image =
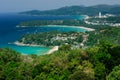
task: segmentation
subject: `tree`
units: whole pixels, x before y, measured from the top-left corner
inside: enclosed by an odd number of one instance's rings
[[[67,51],[71,49],[71,45],[64,45],[60,47],[59,46],[59,50]]]
[[[89,77],[91,76],[89,76],[85,73],[79,70],[79,71],[74,72],[74,73],[69,76],[69,80],[93,80]]]
[[[110,56],[111,54],[113,65],[115,66],[120,64],[120,45],[114,45],[116,46],[112,46],[109,50]]]
[[[99,52],[102,52],[109,53],[109,50],[113,45],[110,41],[106,40],[100,40],[99,47],[100,47]]]
[[[118,67],[117,65],[107,77],[106,79],[109,80],[120,80],[120,64]]]
[[[106,69],[104,64],[102,63],[98,63],[100,62],[96,63],[96,65],[94,69],[95,75],[95,80],[105,80],[106,73]]]

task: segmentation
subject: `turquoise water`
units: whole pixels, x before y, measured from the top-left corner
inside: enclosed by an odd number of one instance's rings
[[[77,32],[86,32],[88,30],[81,28],[80,28],[77,26],[69,26],[57,25],[51,25],[47,26],[43,26],[46,28],[54,29],[55,30],[64,32],[68,32],[72,31]]]
[[[64,31],[62,32],[66,31],[64,32],[70,31],[83,32],[87,30],[82,29],[67,27],[69,26],[65,27],[61,26],[55,26],[57,27],[53,26],[47,27],[48,26],[44,27],[46,26],[39,27],[21,28],[17,28],[16,25],[17,25],[21,22],[23,21],[36,20],[56,20],[71,19],[82,19],[85,17],[81,16],[29,16],[14,14],[0,14],[0,46],[1,48],[5,48],[8,47],[13,49],[14,50],[23,54],[37,54],[41,55],[44,54],[50,50],[50,48],[46,47],[35,47],[23,46],[19,46],[12,44],[8,44],[11,43],[12,43],[18,40],[22,37],[23,34],[30,33],[40,32],[55,31],[55,30],[60,31]]]
[[[43,47],[39,47],[25,46],[21,46],[11,45],[10,47],[15,50],[23,54],[40,54],[38,55],[45,53],[47,53],[50,49],[51,48]]]

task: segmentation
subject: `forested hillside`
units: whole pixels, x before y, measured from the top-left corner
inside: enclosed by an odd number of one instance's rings
[[[21,26],[25,27],[23,26],[28,27],[32,27],[39,26],[52,25],[62,25],[73,26],[77,26],[86,25],[86,23],[84,21],[80,20],[32,20],[34,21],[29,21],[21,22],[19,25],[19,27],[23,27]]]
[[[22,55],[8,48],[4,49],[0,49],[0,80],[120,80],[120,56],[120,45],[119,41],[120,39],[119,35],[120,33],[119,28],[111,28],[109,29],[101,30],[100,33],[100,36],[98,35],[99,33],[96,32],[96,33],[99,37],[96,37],[95,34],[91,34],[89,35],[91,40],[101,37],[105,38],[106,40],[103,39],[98,41],[100,42],[96,44],[91,44],[91,47],[85,48],[73,49],[72,50],[70,46],[66,45],[61,46],[58,51],[54,52],[53,54],[37,56],[38,55]],[[89,43],[89,38],[88,41]]]
[[[119,74],[120,76],[119,70],[120,72],[120,65],[119,67],[120,62],[120,58],[119,60],[120,54],[120,45],[116,45],[112,44],[107,41],[101,41],[101,43],[96,46],[90,48],[84,49],[76,49],[72,50],[68,47],[67,47],[64,46],[60,47],[59,51],[49,55],[38,56],[34,55],[24,56],[26,55],[21,55],[18,53],[9,49],[0,49],[0,80],[107,80],[112,80],[110,79],[117,80],[115,79],[119,80],[120,79]]]
[[[104,14],[108,14],[106,13],[111,14],[119,14],[120,12],[120,5],[98,5],[94,6],[87,6],[89,7],[81,6],[68,6],[57,9],[52,10],[48,10],[44,11],[34,10],[30,11],[22,12],[20,14],[35,15],[90,15],[88,16],[98,15],[99,12],[102,12]]]
[[[79,43],[82,43],[84,39],[84,35],[88,36],[86,38],[85,44],[84,42],[86,48],[86,46],[91,46],[89,47],[99,44],[100,41],[103,40],[107,40],[111,42],[112,43],[116,44],[120,44],[120,28],[112,27],[104,28],[104,27],[100,29],[98,28],[97,30],[89,32],[84,33],[76,32],[59,32],[55,31],[51,32],[47,32],[32,34],[27,34],[22,37],[22,38],[18,41],[23,43],[26,44],[34,44],[38,45],[51,46],[57,46],[55,45],[59,46],[67,43],[67,44],[71,45],[75,45],[76,46],[81,44]]]

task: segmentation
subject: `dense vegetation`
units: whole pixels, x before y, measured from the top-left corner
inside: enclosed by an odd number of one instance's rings
[[[103,29],[90,32],[87,32],[89,35],[86,45],[88,46],[92,46],[98,44],[99,44],[100,40],[107,40],[115,44],[120,44],[120,28],[110,27],[106,28]]]
[[[77,32],[57,32],[55,31],[51,32],[47,32],[32,34],[27,34],[22,37],[22,38],[18,41],[23,43],[26,44],[34,44],[46,46],[57,46],[55,45],[60,46],[66,44],[68,44],[74,47],[76,46],[77,47],[81,47],[81,45],[80,44],[84,42],[85,47],[87,46],[91,46],[99,44],[100,40],[107,40],[115,44],[120,44],[120,28],[110,27],[106,28],[103,29],[97,30],[90,32],[83,33]],[[84,41],[85,39],[86,38],[82,36],[87,35],[86,40],[87,41]]]
[[[33,20],[35,21],[31,21],[21,22],[19,25],[20,27],[25,26],[29,27],[38,26],[51,25],[62,25],[75,26],[85,25],[84,21],[80,20]]]
[[[85,49],[71,49],[71,46],[69,45],[64,45],[60,47],[58,51],[53,53],[54,54],[37,56],[35,55],[22,55],[8,48],[4,49],[0,49],[0,80],[119,80],[120,78],[120,35],[120,28],[109,28],[107,29],[106,29],[94,32],[88,32],[87,34],[89,33],[88,43],[90,42],[92,46]],[[99,43],[97,43],[98,40],[96,39],[99,39]],[[101,38],[101,39],[98,38],[102,37]]]
[[[85,49],[73,49],[71,50],[69,46],[65,45],[66,46],[61,46],[58,51],[52,54],[48,55],[38,56],[34,55],[24,56],[26,55],[21,55],[18,53],[10,49],[0,49],[0,80],[119,80],[120,78],[120,55],[120,45],[116,44],[113,44],[108,41],[100,41],[100,44],[96,45],[96,46]]]
[[[79,27],[80,26],[84,26],[89,28],[93,28],[94,29],[99,30],[110,27],[111,26],[101,25],[103,26],[99,25],[93,25],[87,24],[83,21],[85,20],[32,20],[34,21],[29,21],[21,22],[19,25],[19,27],[36,27],[40,26],[53,25],[60,25],[73,26]]]
[[[85,33],[75,32],[61,32],[54,31],[50,32],[45,32],[33,34],[27,34],[22,37],[22,38],[18,41],[23,43],[26,44],[34,44],[44,46],[60,46],[66,44],[68,44],[73,46],[77,45],[81,45],[79,44],[83,41],[83,37],[81,36]]]
[[[64,7],[57,9],[44,11],[34,10],[30,11],[22,12],[20,14],[35,15],[91,15],[89,16],[93,15],[91,16],[96,15],[99,13],[97,12],[102,12],[104,14],[108,13],[111,14],[119,14],[120,12],[120,5],[97,5],[95,6],[91,6],[87,7],[83,6],[76,6]]]

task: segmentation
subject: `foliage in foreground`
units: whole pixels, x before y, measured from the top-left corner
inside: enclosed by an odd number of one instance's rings
[[[90,48],[84,49],[71,50],[69,47],[61,47],[66,49],[61,49],[53,54],[40,56],[30,55],[29,56],[21,55],[18,53],[10,49],[0,49],[0,80],[107,80],[113,80],[120,79],[119,77],[120,73],[119,69],[120,59],[119,60],[120,54],[120,45],[118,45],[112,44],[107,41],[100,41],[102,42],[98,45]]]

